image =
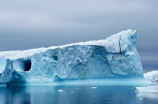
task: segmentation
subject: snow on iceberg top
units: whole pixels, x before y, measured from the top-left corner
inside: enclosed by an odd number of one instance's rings
[[[95,45],[107,47],[107,46],[111,46],[112,44],[111,40],[112,41],[115,41],[116,39],[116,41],[121,37],[125,35],[127,35],[132,34],[136,32],[136,30],[134,30],[128,29],[130,30],[123,31],[113,35],[105,39],[101,40],[96,40],[84,42],[74,43],[69,44],[60,46],[52,46],[47,48],[43,48],[45,47],[34,49],[24,50],[20,51],[22,50],[12,51],[6,51],[0,52],[0,58],[8,59],[13,60],[26,57],[29,56],[31,56],[35,54],[36,53],[44,52],[49,49],[62,48],[69,46],[78,45]]]

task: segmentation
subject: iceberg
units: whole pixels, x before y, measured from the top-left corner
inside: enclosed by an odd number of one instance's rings
[[[156,70],[154,71],[153,71],[145,73],[144,74],[145,79],[149,81],[154,83],[158,83],[158,71]]]
[[[55,81],[68,80],[94,79],[115,78],[127,78],[136,77],[143,78],[143,71],[139,55],[136,48],[137,38],[137,30],[126,30],[105,39],[101,40],[84,42],[76,43],[60,46],[54,46],[46,48],[42,48],[26,50],[20,51],[21,50],[13,51],[8,51],[0,52],[0,83],[51,83]]]

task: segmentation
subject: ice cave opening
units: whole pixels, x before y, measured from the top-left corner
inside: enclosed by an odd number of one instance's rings
[[[16,60],[13,64],[13,66],[16,71],[29,71],[31,68],[31,64],[32,66],[31,61],[30,59],[25,60],[19,59],[20,60]]]
[[[24,71],[29,71],[31,68],[31,60],[28,60],[24,61]]]
[[[58,57],[57,56],[53,56],[53,60],[56,61],[58,60]]]

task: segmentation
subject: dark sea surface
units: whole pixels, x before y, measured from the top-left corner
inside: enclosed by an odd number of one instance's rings
[[[0,104],[158,104],[158,93],[140,93],[136,91],[135,86],[11,86],[7,87],[0,87]]]

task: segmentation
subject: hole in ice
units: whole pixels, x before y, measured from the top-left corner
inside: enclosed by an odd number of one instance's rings
[[[56,61],[58,60],[58,57],[57,56],[53,56],[53,60]]]
[[[31,68],[31,60],[27,59],[29,60],[25,60],[19,59],[20,60],[16,60],[13,64],[14,69],[17,71],[29,71]]]
[[[25,62],[24,60],[24,71],[29,71],[31,68],[31,61],[30,60],[26,60]]]

